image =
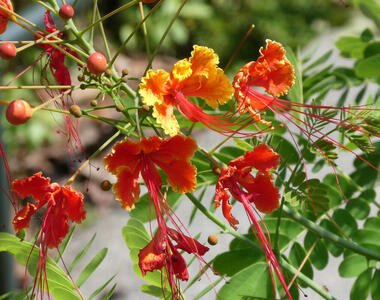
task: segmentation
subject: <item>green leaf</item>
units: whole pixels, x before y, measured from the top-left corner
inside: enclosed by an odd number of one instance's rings
[[[39,258],[39,248],[32,244],[21,240],[13,235],[6,233],[0,233],[0,252],[5,251],[9,252],[10,254],[14,256],[17,262],[27,267],[29,273],[33,276],[36,274],[37,265]],[[65,300],[61,297],[62,293],[71,294],[69,299],[78,300],[82,299],[73,291],[75,290],[74,285],[70,278],[65,273],[49,256],[46,263],[46,276],[50,294],[55,298]],[[14,298],[19,296],[20,294],[14,297]]]
[[[297,242],[295,242],[292,247],[289,254],[289,260],[292,265],[297,268],[301,265],[303,261],[306,256],[306,253],[303,247]],[[313,278],[313,270],[309,260],[309,258],[305,263],[301,271],[304,274],[311,279]],[[304,284],[302,281],[302,286],[304,286]]]
[[[233,140],[236,146],[240,149],[244,151],[251,151],[253,150],[253,146],[249,143],[241,139],[236,138],[234,139]]]
[[[102,300],[107,300],[111,299],[112,295],[113,295],[117,285],[116,282],[112,287],[111,289],[105,296]]]
[[[343,209],[336,209],[332,217],[341,230],[343,231],[345,235],[349,236],[354,232],[356,231],[358,226],[357,225],[356,221],[351,214],[347,211]]]
[[[75,229],[75,226],[73,226],[70,231],[69,233],[62,242],[59,246],[59,250],[55,258],[55,262],[58,262],[60,258],[64,253],[65,250],[71,239]]]
[[[375,43],[370,43],[365,49],[364,53],[364,57],[367,58],[376,55],[380,53],[380,42],[373,42]]]
[[[356,254],[352,254],[345,258],[339,266],[338,270],[341,277],[348,278],[357,276],[361,273],[368,268],[368,264],[367,260],[364,256]]]
[[[326,62],[331,56],[333,52],[333,50],[330,50],[326,52],[313,62],[305,68],[303,72],[305,73],[314,68]]]
[[[379,231],[380,233],[380,218],[378,217],[367,218],[364,224],[364,229],[374,230],[375,231]]]
[[[85,283],[85,282],[93,273],[104,259],[108,251],[108,249],[106,248],[101,249],[98,253],[90,262],[84,269],[79,276],[76,282],[76,285],[79,287]]]
[[[270,275],[267,264],[263,262],[259,262],[250,266],[235,274],[229,281],[229,283],[224,285],[220,290],[217,296],[218,299],[241,300],[243,296],[251,296],[259,298],[272,299],[273,297],[272,287],[272,283]]]
[[[371,293],[372,299],[380,299],[380,270],[378,269],[376,269],[374,273],[373,278],[370,285],[371,289]]]
[[[300,158],[299,159],[299,154],[295,148],[288,140],[283,137],[279,135],[273,134],[270,143],[271,145],[277,153],[281,155],[282,159],[284,159],[285,162],[289,164],[294,164],[298,162]]]
[[[74,268],[85,255],[93,242],[96,236],[96,233],[95,233],[90,240],[77,255],[69,267],[69,272],[71,272]]]
[[[294,67],[295,79],[294,85],[292,87],[289,92],[289,96],[292,101],[299,103],[303,103],[304,101],[303,93],[302,72],[302,65],[299,60],[298,50],[297,55],[294,53],[290,47],[285,47],[287,55],[286,55],[289,60],[293,66]],[[297,115],[298,113],[294,115],[298,116]]]
[[[161,285],[163,281],[162,276],[160,271],[156,270],[152,272],[146,272],[145,276],[143,276],[140,268],[137,263],[133,265],[133,270],[136,275],[148,282],[149,282],[158,287],[161,289]]]
[[[264,257],[261,252],[254,249],[255,248],[249,247],[251,248],[244,248],[223,253],[216,256],[214,260],[213,267],[218,272],[223,275],[232,276],[246,267],[263,259]]]
[[[367,45],[367,43],[363,41],[360,37],[348,36],[344,36],[339,39],[335,44],[336,47],[340,50],[342,55],[346,57],[356,58],[359,59],[363,58],[364,50]]]
[[[368,202],[363,199],[359,198],[355,198],[355,199],[350,200],[348,204],[347,203],[346,208],[354,218],[362,220],[366,219],[370,212],[370,207]]]
[[[371,279],[372,269],[367,269],[367,270],[360,274],[359,276],[354,283],[351,290],[350,295],[350,300],[365,299],[367,299],[368,296],[370,291],[371,283]]]
[[[94,291],[87,300],[90,300],[97,296],[100,292],[102,292],[111,281],[115,278],[117,274],[115,274],[109,278],[105,283]]]
[[[321,270],[325,268],[328,262],[329,257],[327,249],[322,240],[319,239],[310,255],[309,259],[310,259],[311,263],[319,270]],[[308,232],[305,237],[304,242],[305,250],[307,251],[310,249],[317,239],[317,237],[314,233],[310,232]]]
[[[336,257],[340,256],[343,252],[343,248],[328,240],[324,240],[326,247],[331,254]],[[340,234],[338,231],[331,222],[325,219],[321,221],[320,226],[333,233],[339,236]]]
[[[230,146],[226,146],[226,147],[221,148],[219,152],[218,153],[214,153],[215,158],[216,157],[222,162],[226,164],[227,164],[232,160],[244,154],[245,151],[242,150],[238,148]]]
[[[374,0],[355,0],[355,2],[360,8],[363,14],[370,18],[376,23],[377,27],[379,27],[380,29],[380,6],[378,2]]]
[[[209,285],[205,288],[192,299],[192,300],[196,300],[200,299],[210,291],[214,289],[224,278],[220,277],[222,278],[217,279],[216,281]]]
[[[150,242],[151,238],[147,231],[146,230],[143,223],[137,219],[133,218],[130,218],[127,223],[127,225],[122,228],[122,235],[125,241],[128,248],[131,249],[141,249],[143,248]]]
[[[158,298],[171,299],[172,299],[172,296],[169,290],[164,290],[165,291],[165,295],[163,295],[163,290],[162,288],[154,285],[146,284],[144,284],[140,286],[141,290],[141,291],[147,294]]]
[[[380,75],[380,53],[370,57],[360,60],[356,65],[354,69],[357,76],[363,78],[368,78]]]
[[[378,231],[373,230],[369,229],[360,229],[362,230],[358,230],[352,234],[352,240],[362,245],[374,245],[380,247],[380,232]]]
[[[140,197],[139,201],[135,203],[135,208],[130,212],[130,216],[139,220],[145,223],[146,222],[156,219],[156,215],[153,210],[151,212],[152,207],[149,203],[149,195],[148,193]],[[175,206],[179,204],[179,199],[180,199],[182,195],[178,193],[173,191],[170,189],[169,191],[168,189],[166,200],[172,208],[173,210]]]

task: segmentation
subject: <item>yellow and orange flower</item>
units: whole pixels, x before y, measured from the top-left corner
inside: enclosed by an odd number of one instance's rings
[[[168,182],[174,191],[181,193],[185,193],[193,191],[196,186],[196,168],[189,162],[197,148],[196,142],[190,137],[186,137],[178,135],[168,139],[163,139],[155,136],[136,142],[134,142],[129,139],[117,143],[113,148],[113,152],[104,158],[106,168],[113,174],[117,176],[118,180],[114,187],[114,192],[117,199],[119,199],[123,208],[130,210],[134,208],[134,204],[139,198],[140,191],[138,179],[140,173],[147,184],[152,181],[159,189],[162,185],[162,180],[155,165],[161,168],[166,175]]]
[[[4,33],[6,29],[8,24],[8,20],[10,16],[9,13],[6,12],[0,8],[0,34]],[[11,1],[9,0],[0,0],[0,7],[3,7],[13,12],[13,6]]]
[[[201,122],[207,126],[215,126],[215,120],[210,116],[204,113],[201,108],[185,97],[198,97],[203,99],[210,107],[215,108],[219,105],[227,103],[231,98],[234,91],[231,84],[222,69],[218,68],[219,59],[212,49],[202,46],[195,45],[190,58],[178,61],[173,67],[170,74],[163,70],[149,70],[140,85],[140,93],[143,101],[146,105],[153,106],[153,115],[164,130],[166,134],[173,136],[177,134],[179,130],[179,125],[174,115],[174,106],[188,119],[194,122]]]

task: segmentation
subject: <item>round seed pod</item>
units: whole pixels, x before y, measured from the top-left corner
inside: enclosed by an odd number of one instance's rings
[[[217,235],[213,234],[209,235],[208,239],[208,243],[213,246],[217,244],[218,243],[218,239]]]
[[[80,118],[82,116],[82,112],[79,106],[77,105],[72,105],[69,110],[71,114],[75,116],[76,118]]]
[[[17,52],[17,50],[14,44],[10,42],[6,42],[0,45],[0,57],[6,60],[10,60],[14,58],[16,56]]]
[[[91,101],[90,104],[92,107],[96,107],[98,103],[96,99],[95,99]]]
[[[33,115],[33,111],[29,103],[24,100],[13,100],[8,106],[6,112],[6,118],[8,122],[14,125],[18,125],[26,123],[32,116]]]
[[[109,191],[112,187],[112,185],[110,181],[108,180],[103,180],[100,185],[101,189],[104,191]]]
[[[129,72],[127,68],[124,68],[122,71],[122,76],[127,76]]]
[[[65,20],[68,20],[72,18],[74,14],[74,10],[72,6],[68,4],[65,4],[60,8],[59,13],[60,17]]]
[[[107,65],[107,60],[105,56],[102,53],[98,52],[93,52],[89,57],[87,63],[87,67],[91,73],[95,75],[99,75],[106,71]]]

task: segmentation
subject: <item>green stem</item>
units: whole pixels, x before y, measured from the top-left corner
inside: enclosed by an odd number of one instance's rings
[[[110,61],[111,58],[111,54],[107,39],[105,32],[104,27],[102,22],[99,22],[99,26],[101,33],[105,48],[107,56]],[[96,7],[97,16],[100,18],[100,14],[97,4]]]
[[[186,195],[193,204],[207,217],[227,233],[248,243],[251,247],[260,252],[264,254],[264,253],[260,246],[250,239],[234,230],[233,228],[225,224],[218,219],[211,213],[198,201],[194,195],[187,193]],[[325,299],[332,300],[336,299],[322,287],[302,273],[299,273],[297,278],[303,281],[312,289]],[[277,259],[280,266],[288,271],[293,274],[293,275],[297,273],[297,269],[282,259]]]
[[[303,217],[297,212],[285,206],[283,208],[283,213],[288,217],[301,224],[305,227],[319,236],[326,239],[331,241],[335,244],[352,251],[358,254],[363,255],[370,259],[380,260],[380,254],[351,241],[348,241],[326,230],[320,226]]]

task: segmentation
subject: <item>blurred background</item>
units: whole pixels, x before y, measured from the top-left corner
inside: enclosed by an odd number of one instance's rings
[[[169,70],[176,60],[188,57],[194,44],[203,45],[213,48],[219,56],[223,68],[253,23],[255,28],[236,57],[228,73],[230,77],[245,63],[257,58],[259,48],[264,45],[266,39],[274,40],[302,52],[318,44],[317,54],[334,48],[334,43],[342,32],[357,34],[374,24],[366,20],[355,6],[346,7],[344,1],[334,0],[317,0],[313,1],[295,0],[189,0],[164,42],[152,67]],[[75,187],[85,194],[87,217],[85,223],[78,227],[69,248],[63,258],[69,263],[96,232],[97,234],[84,265],[103,247],[109,247],[107,258],[82,290],[86,296],[113,274],[117,273],[115,280],[118,284],[113,299],[154,299],[138,290],[142,280],[133,274],[127,247],[121,237],[121,228],[128,221],[128,212],[121,210],[112,193],[101,190],[100,183],[106,179],[115,182],[104,170],[102,157],[109,152],[108,148],[84,170],[74,183]],[[14,178],[21,178],[42,170],[45,176],[51,177],[53,181],[64,183],[80,165],[84,158],[80,152],[69,155],[63,120],[59,115],[40,112],[25,125],[13,126],[7,123],[4,117],[0,117],[0,137],[6,151]],[[40,57],[42,49],[34,47],[10,62],[0,61],[0,84],[5,85],[30,66],[34,66],[15,81],[20,85],[39,84],[39,75],[46,64],[46,57]],[[137,6],[118,13],[104,23],[107,36],[115,50],[141,19]],[[140,30],[126,47],[116,64],[118,70],[128,67],[131,76],[140,77],[144,72],[147,62],[145,55],[144,38]],[[151,48],[154,49],[182,1],[178,0],[165,0],[160,8],[146,23]],[[109,126],[82,118],[78,125],[80,136],[86,153],[90,154],[115,132]],[[42,102],[33,90],[0,91],[0,99],[10,100],[23,98],[36,105]],[[33,16],[40,21],[43,11],[30,1],[14,0],[15,11]],[[91,21],[89,12],[92,1],[78,1],[75,19],[79,27],[84,27]],[[90,107],[90,102],[95,96],[94,91],[74,91],[72,98],[83,108]],[[207,149],[217,144],[219,137],[210,137],[202,131],[195,131],[194,136],[198,143]],[[0,35],[0,39],[29,40],[34,38],[11,25],[6,35]],[[201,232],[201,240],[204,244],[208,235],[216,230],[210,222],[191,227],[194,234]],[[102,15],[109,13],[127,1],[98,1]],[[24,282],[24,267],[13,265],[13,287],[22,287]],[[210,251],[215,253],[227,247],[229,240],[223,238],[220,244]],[[342,60],[342,64],[346,63],[336,50],[330,60]],[[72,63],[72,79],[76,84],[77,67]],[[184,202],[179,209],[179,215],[190,211]],[[8,230],[6,226],[10,221],[3,216],[0,222],[3,229]],[[35,218],[29,237],[38,227],[39,218]],[[331,292],[335,285],[326,278],[322,278]],[[107,117],[120,118],[118,112],[109,112]],[[9,274],[10,268],[0,267],[1,274]],[[310,299],[319,299],[317,295],[306,291]],[[6,210],[5,199],[1,199],[2,211]],[[211,202],[213,196],[211,190],[207,201]],[[204,299],[215,298],[212,292]],[[154,5],[145,5],[146,12]],[[104,104],[111,103],[111,99],[104,99]],[[56,20],[58,27],[62,26],[61,20]],[[103,51],[101,41],[97,50]],[[183,218],[188,221],[189,213]],[[344,296],[338,299],[348,299]]]

